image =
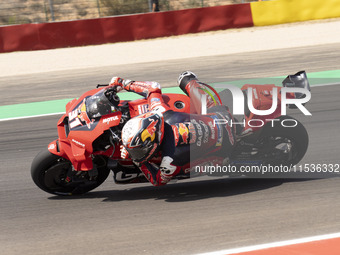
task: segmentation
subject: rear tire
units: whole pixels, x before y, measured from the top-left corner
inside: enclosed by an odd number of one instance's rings
[[[67,174],[72,170],[72,166],[70,161],[51,153],[46,149],[38,154],[34,159],[31,166],[31,175],[34,182],[39,188],[51,194],[64,196],[69,195],[78,195],[86,193],[94,189],[103,183],[109,175],[110,171],[111,170],[106,167],[106,163],[105,159],[101,158],[102,162],[102,166],[97,166],[98,170],[98,174],[95,179],[91,180],[84,178],[84,180],[80,182],[72,183],[72,181],[66,181]]]
[[[300,122],[289,116],[279,116],[280,123],[285,120],[294,120],[298,124],[294,127],[284,127],[277,121],[272,128],[272,123],[268,123],[263,129],[256,143],[258,150],[257,154],[255,157],[261,164],[261,170],[264,170],[263,166],[267,166],[267,170],[270,167],[274,167],[275,172],[258,173],[247,173],[247,176],[261,178],[277,178],[292,177],[291,173],[287,171],[300,162],[304,156],[308,148],[309,140],[308,134],[304,126]]]
[[[274,161],[279,164],[292,165],[299,163],[304,156],[308,148],[309,140],[308,134],[304,126],[297,120],[291,117],[287,116],[282,116],[278,118],[281,122],[285,120],[294,120],[298,124],[294,127],[283,127],[285,126],[275,124],[272,128],[271,123],[269,123],[265,126],[259,139],[259,141],[263,140],[267,140],[272,138],[279,139],[283,142],[284,141],[290,146],[289,150],[289,154],[285,155],[288,157],[283,157]]]

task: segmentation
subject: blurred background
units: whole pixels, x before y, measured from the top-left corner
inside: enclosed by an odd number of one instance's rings
[[[253,2],[258,0],[13,0],[9,1],[5,0],[0,0],[0,25],[8,25],[30,23],[41,23],[57,21],[62,21],[80,19],[89,19],[110,16],[122,15],[138,13],[143,13],[155,11],[166,11],[205,7]]]

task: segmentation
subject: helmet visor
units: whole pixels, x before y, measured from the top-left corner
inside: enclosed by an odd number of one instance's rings
[[[149,155],[150,149],[145,147],[138,147],[140,148],[127,149],[127,150],[129,153],[131,158],[135,161],[140,162]]]

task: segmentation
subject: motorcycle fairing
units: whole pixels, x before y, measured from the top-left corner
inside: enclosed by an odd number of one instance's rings
[[[58,131],[59,139],[53,142],[48,146],[51,153],[61,156],[71,161],[75,170],[83,170],[81,171],[91,170],[93,167],[92,159],[93,149],[92,145],[95,139],[96,139],[111,127],[119,125],[121,119],[122,113],[118,111],[92,119],[88,117],[86,110],[85,100],[100,91],[102,89],[94,89],[84,94],[78,99],[74,99],[69,102],[66,107],[66,113],[60,119],[58,123]],[[77,125],[70,125],[76,120]],[[107,152],[112,154],[112,149]]]
[[[187,95],[179,94],[167,93],[162,95],[164,101],[170,109],[171,109],[177,112],[183,112],[190,113],[190,99]],[[148,102],[147,100],[143,98],[143,99],[134,100],[129,102],[129,106],[131,118],[139,115],[145,113],[144,111],[148,106]]]
[[[112,128],[118,130],[115,126],[119,125],[122,118],[122,113],[118,112],[96,118],[92,124],[89,120],[91,128],[87,127],[84,115],[85,124],[83,124],[84,130],[79,130],[76,128],[70,128],[68,120],[70,112],[78,107],[82,111],[82,106],[84,99],[93,95],[102,90],[99,88],[87,92],[78,99],[74,99],[66,105],[66,114],[58,121],[58,129],[59,139],[54,141],[49,144],[48,148],[50,152],[70,160],[76,170],[89,170],[93,168],[92,159],[95,155],[104,155],[109,158],[108,162],[113,161],[120,167],[110,167],[108,163],[108,167],[114,171],[116,183],[130,183],[144,181],[146,180],[130,159],[124,160],[120,158],[119,143],[116,140],[114,146],[101,151],[92,147],[96,139],[103,138],[102,134]],[[261,110],[271,109],[272,104],[271,92],[274,85],[244,85],[241,90],[247,90],[248,86],[255,90],[259,98],[255,98],[253,92],[253,108]],[[163,100],[173,111],[190,113],[190,100],[188,96],[180,94],[163,94]],[[141,99],[132,101],[121,101],[120,105],[125,104],[129,111],[131,117],[138,115],[147,110],[148,103],[146,99]],[[248,135],[244,134],[238,138],[243,141],[244,145],[241,149],[240,154],[244,152],[244,148],[247,146],[252,149],[252,145],[257,141],[262,132],[261,128],[253,128],[248,126],[243,129],[251,129]],[[281,112],[280,93],[278,93],[278,100],[277,109],[270,116],[258,116],[253,114],[245,107],[246,112],[244,118],[248,121],[256,118],[261,120],[271,118],[273,119],[279,117]],[[183,162],[182,172],[175,178],[189,178],[192,167],[190,170],[190,162],[186,164]],[[204,158],[204,162],[198,162],[203,164],[207,162],[223,162],[224,158],[220,157],[212,156],[212,158]],[[220,139],[222,137],[217,130],[215,134]],[[283,85],[290,86],[291,76],[289,81]],[[188,138],[182,139],[188,142]],[[294,86],[297,86],[295,80]],[[291,96],[295,98],[296,94]],[[247,102],[247,97],[244,101]]]
[[[251,120],[260,120],[257,122],[262,123],[263,120],[264,125],[268,120],[278,118],[281,114],[281,87],[278,87],[273,84],[260,85],[246,84],[241,87],[242,91],[247,91],[248,88],[251,88],[253,92],[252,95],[252,103],[254,108],[258,110],[267,110],[271,108],[273,100],[272,92],[274,87],[278,89],[278,98],[276,110],[272,113],[268,115],[257,115],[247,110],[244,116],[245,120],[245,124],[243,130],[243,131],[248,130],[255,131],[261,129],[261,126],[254,121],[250,127],[249,122]],[[244,103],[247,104],[247,102]]]

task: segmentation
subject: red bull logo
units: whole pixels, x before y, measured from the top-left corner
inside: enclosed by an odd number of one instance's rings
[[[152,119],[152,121],[146,129],[142,132],[141,137],[141,138],[143,142],[147,139],[150,138],[152,142],[153,140],[154,142],[155,137],[156,127],[155,127],[158,122],[158,120],[156,121]]]
[[[195,143],[197,138],[196,131],[194,126],[193,123],[189,122],[187,122],[189,130],[190,138],[189,143],[192,144],[190,143]]]
[[[83,103],[80,105],[78,109],[80,109],[80,114],[79,112],[78,117],[83,123],[84,121],[88,128],[92,127],[91,126],[92,123],[93,125],[94,120],[90,120],[87,114],[86,110],[85,99],[84,99]]]
[[[189,135],[189,131],[187,127],[184,123],[179,123],[179,125],[178,129],[179,133],[182,138],[183,143],[187,144],[188,142]]]
[[[175,141],[175,145],[177,145],[179,141],[179,133],[178,129],[176,125],[172,125],[172,129],[174,134]]]
[[[85,98],[84,101],[74,110],[68,114],[69,118],[70,127],[71,129],[76,127],[78,126],[82,126],[85,124],[90,130],[92,124],[94,123],[94,120],[90,120],[86,112]]]

